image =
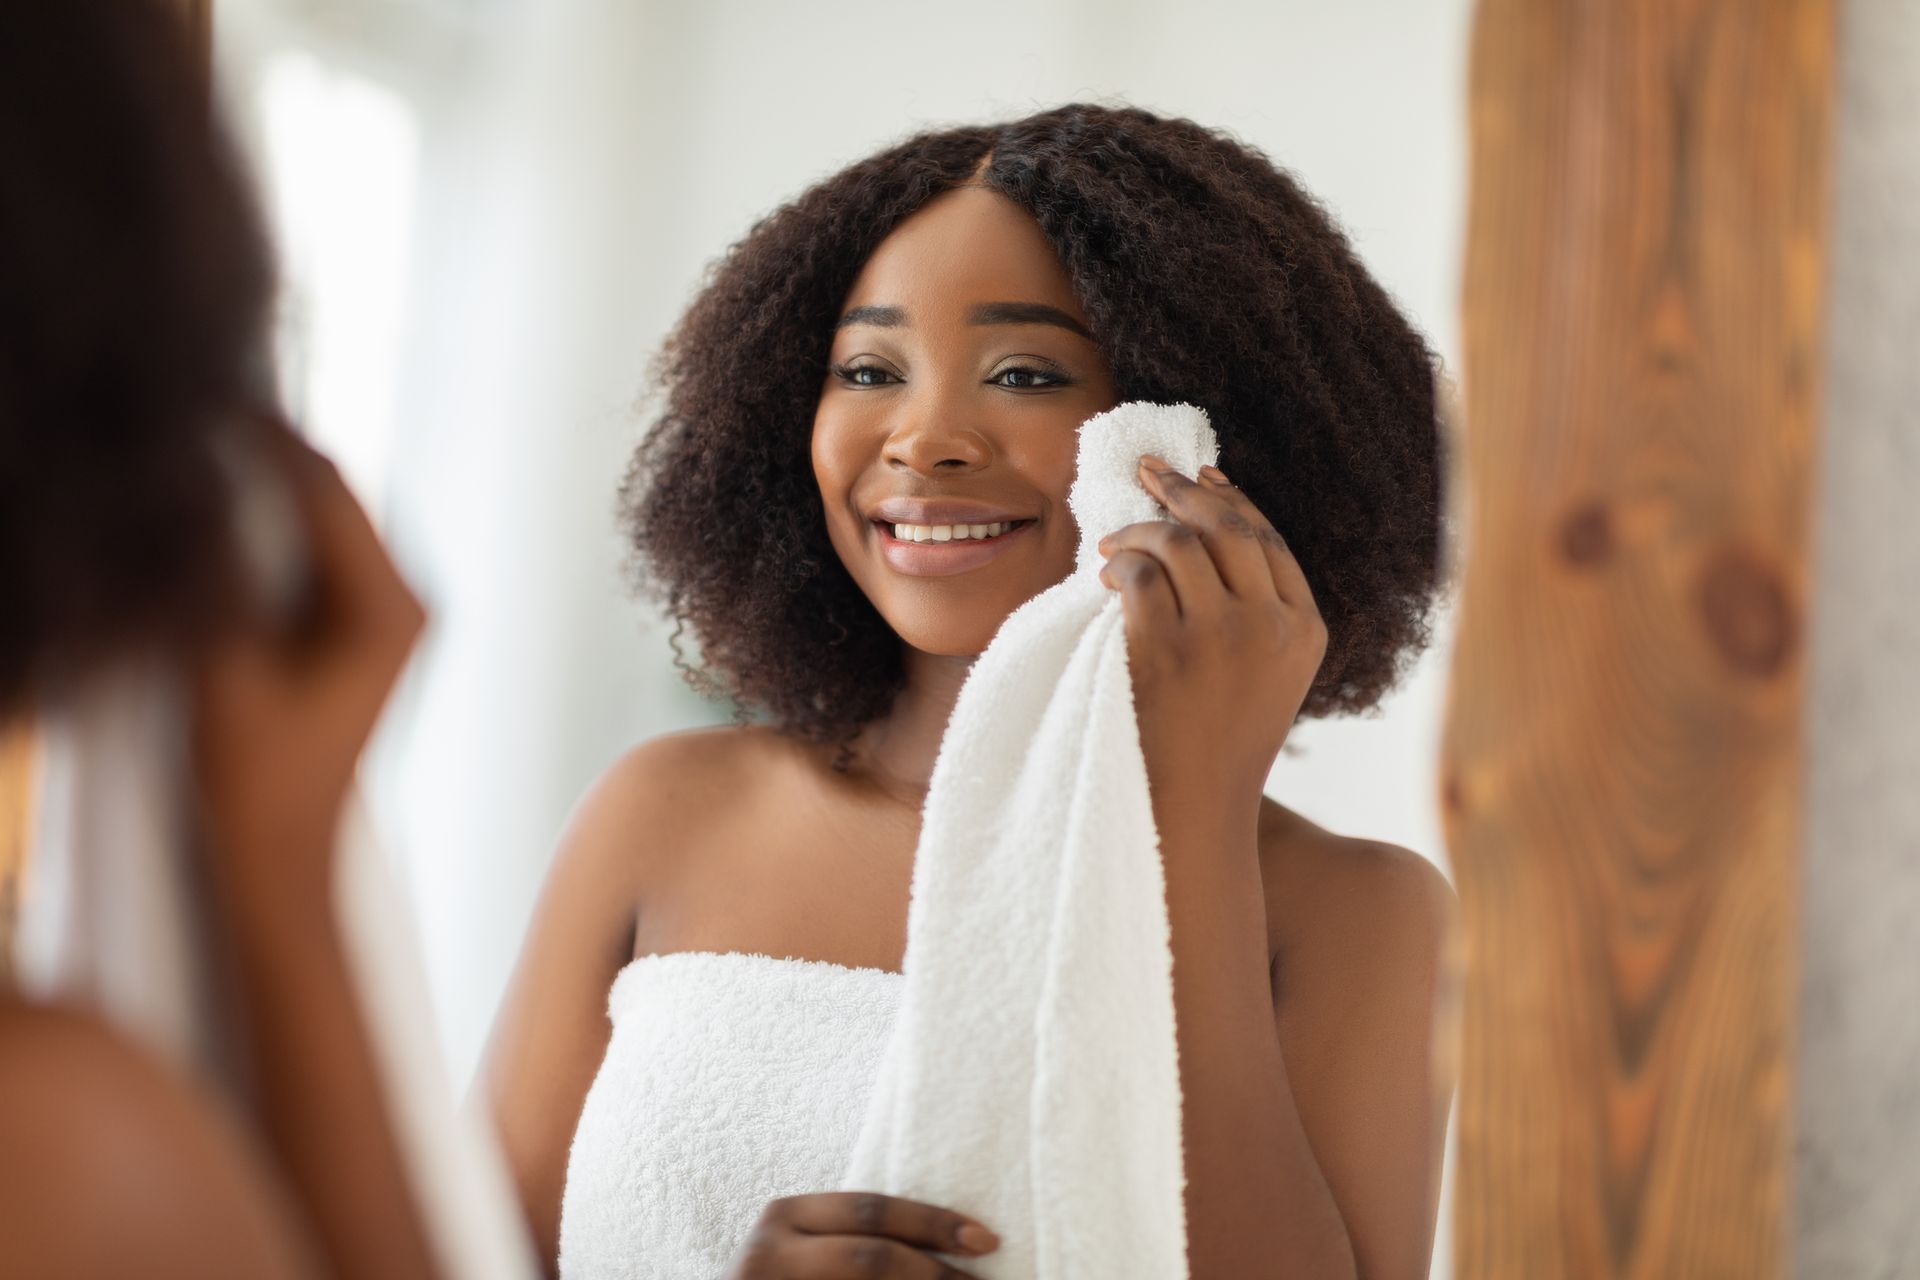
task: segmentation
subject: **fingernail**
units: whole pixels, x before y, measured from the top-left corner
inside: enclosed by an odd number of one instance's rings
[[[1200,474],[1213,481],[1226,482],[1225,474],[1216,467],[1209,464],[1200,468]]]
[[[999,1244],[998,1237],[985,1227],[974,1223],[968,1223],[961,1226],[955,1235],[959,1243],[969,1253],[985,1253],[996,1249]]]
[[[1153,471],[1168,469],[1170,465],[1164,460],[1156,455],[1148,454],[1142,456],[1141,465]]]

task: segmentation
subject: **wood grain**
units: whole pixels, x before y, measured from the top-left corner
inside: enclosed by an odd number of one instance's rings
[[[1819,390],[1834,16],[1831,0],[1482,0],[1470,68],[1471,191],[1463,287],[1465,558],[1441,768],[1444,822],[1463,910],[1462,1076],[1457,1125],[1455,1273],[1464,1280],[1780,1276],[1787,1256],[1802,756],[1811,487]]]

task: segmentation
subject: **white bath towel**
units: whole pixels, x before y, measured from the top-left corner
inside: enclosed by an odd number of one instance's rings
[[[246,1087],[221,972],[206,946],[205,898],[189,848],[186,717],[180,685],[166,668],[147,662],[102,673],[87,690],[39,719],[32,837],[15,947],[21,986],[32,998],[88,1007],[178,1070],[201,1080],[244,1108]],[[538,1271],[503,1158],[480,1118],[460,1110],[433,1031],[424,972],[399,884],[354,793],[343,816],[336,872],[336,907],[353,979],[374,1043],[403,1157],[445,1275],[466,1280],[524,1280]]]
[[[1132,401],[1082,424],[1069,502],[1081,538],[1071,577],[1016,608],[972,666],[946,730],[929,784],[912,881],[902,1003],[843,1185],[937,1203],[977,1217],[1002,1237],[999,1251],[960,1264],[990,1280],[1181,1280],[1187,1275],[1180,1093],[1164,877],[1134,710],[1121,595],[1099,583],[1098,540],[1126,523],[1171,518],[1136,478],[1140,455],[1153,452],[1189,475],[1217,459],[1217,441],[1203,410]]]

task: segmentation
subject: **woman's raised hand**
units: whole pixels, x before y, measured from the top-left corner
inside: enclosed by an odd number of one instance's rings
[[[939,1259],[938,1253],[978,1256],[998,1248],[998,1237],[978,1222],[948,1209],[878,1193],[845,1191],[796,1195],[770,1201],[731,1264],[726,1280],[966,1280],[973,1275]]]
[[[1158,793],[1164,778],[1193,777],[1201,788],[1224,786],[1235,797],[1258,796],[1318,673],[1330,639],[1303,570],[1270,520],[1214,466],[1191,479],[1153,455],[1145,455],[1138,470],[1145,488],[1176,519],[1139,521],[1116,530],[1098,544],[1107,559],[1099,580],[1121,593],[1126,621],[1129,664],[1143,751]]]
[[[297,630],[284,619],[265,617],[239,625],[201,656],[195,680],[195,751],[197,773],[221,872],[282,902],[311,911],[330,900],[333,836],[357,760],[425,622],[424,611],[391,562],[366,516],[331,462],[284,427],[272,426],[252,438],[269,473],[255,482],[278,483],[290,500],[308,558],[311,590]]]
[[[285,490],[306,549],[310,588],[291,622],[277,607],[246,617],[199,655],[193,674],[194,764],[207,823],[209,880],[249,1066],[252,1115],[266,1149],[308,1222],[327,1273],[365,1280],[423,1280],[442,1274],[394,1128],[372,1034],[364,1023],[345,942],[334,913],[335,833],[357,759],[424,623],[425,613],[388,558],[368,520],[332,465],[283,427],[256,438],[267,471],[245,482]]]

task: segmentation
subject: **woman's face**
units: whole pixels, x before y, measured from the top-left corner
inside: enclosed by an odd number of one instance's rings
[[[1116,404],[1112,375],[1064,270],[1038,224],[1011,199],[982,187],[945,192],[904,221],[869,256],[843,305],[813,426],[812,459],[833,546],[867,597],[907,643],[933,655],[977,656],[1014,608],[1070,574],[1079,536],[1065,501],[1074,475],[1079,424]],[[977,540],[980,526],[1019,522],[1009,531]],[[915,542],[905,525],[932,527]]]

